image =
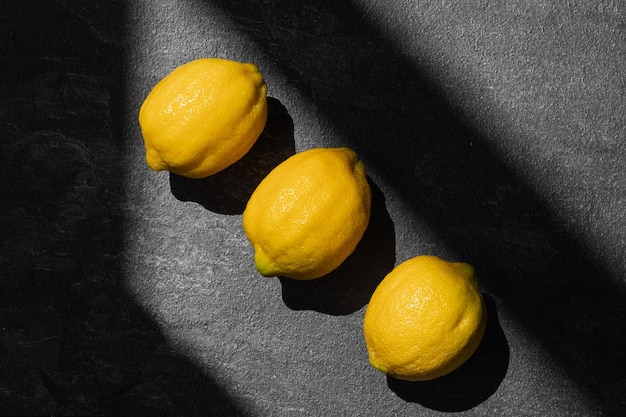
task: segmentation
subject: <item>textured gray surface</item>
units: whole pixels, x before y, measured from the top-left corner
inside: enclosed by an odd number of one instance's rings
[[[468,416],[516,415],[622,415],[626,409],[626,236],[625,9],[620,2],[430,1],[201,1],[65,2],[3,2],[2,21],[6,36],[1,88],[2,166],[2,349],[0,391],[3,413],[218,415],[283,416],[369,415],[427,416],[455,412]],[[374,191],[373,221],[356,253],[332,276],[306,283],[259,276],[253,268],[251,249],[241,228],[241,213],[250,191],[268,169],[292,153],[317,146],[351,146],[365,161]],[[448,377],[428,383],[410,384],[389,380],[369,366],[361,332],[362,317],[373,288],[393,266],[410,257],[427,253],[475,264],[489,308],[490,324],[483,344],[468,364]],[[137,119],[138,106],[155,83],[180,63],[206,55],[255,62],[263,71],[272,99],[268,128],[249,156],[227,171],[207,180],[192,181],[147,169]]]

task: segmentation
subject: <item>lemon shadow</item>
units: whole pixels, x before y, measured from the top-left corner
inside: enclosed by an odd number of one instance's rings
[[[352,313],[366,305],[379,282],[393,269],[395,261],[395,232],[393,223],[386,208],[384,195],[376,184],[368,178],[372,192],[372,204],[369,224],[361,240],[354,251],[338,268],[327,275],[318,279],[303,281],[283,277],[279,277],[282,288],[282,297],[285,304],[293,310],[311,310],[332,315],[344,315]]]
[[[508,343],[498,319],[495,301],[490,296],[483,294],[487,310],[488,320],[484,336],[476,351],[469,360],[456,370],[449,374],[431,381],[415,382],[403,381],[387,376],[387,383],[390,389],[401,398],[408,402],[418,403],[433,410],[448,412],[456,412],[465,411],[477,406],[490,397],[498,388],[505,377],[508,369],[510,353]]]
[[[266,125],[257,141],[247,154],[234,164],[217,174],[201,179],[190,179],[170,172],[170,186],[172,194],[180,201],[189,201],[199,203],[208,210],[222,214],[242,214],[251,195],[263,178],[276,166],[295,153],[294,128],[293,121],[286,108],[276,98],[268,97],[268,115]]]

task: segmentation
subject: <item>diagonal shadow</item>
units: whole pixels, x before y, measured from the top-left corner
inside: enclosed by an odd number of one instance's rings
[[[3,57],[0,70],[0,231],[0,415],[131,415],[246,416],[249,412],[216,381],[168,343],[155,324],[134,301],[127,297],[120,283],[122,242],[120,151],[118,140],[122,108],[123,42],[124,2],[110,0],[49,2],[10,0],[0,3]]]
[[[427,69],[428,63],[417,65],[375,28],[353,3],[305,0],[300,2],[279,1],[268,4],[260,2],[212,0],[206,3],[221,8],[240,32],[252,40],[289,78],[290,83],[311,101],[375,171],[386,178],[411,205],[418,218],[437,234],[455,254],[478,267],[483,288],[503,301],[528,332],[539,339],[555,360],[584,391],[588,391],[605,413],[618,413],[626,400],[623,376],[626,372],[626,332],[621,331],[626,320],[626,296],[618,278],[586,253],[581,243],[556,221],[540,196],[505,164],[503,155],[495,154],[485,137],[446,102],[444,87],[436,84]]]

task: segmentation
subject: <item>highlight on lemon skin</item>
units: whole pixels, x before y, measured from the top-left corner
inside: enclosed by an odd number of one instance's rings
[[[280,164],[266,176],[251,196],[243,214],[243,228],[255,252],[254,257],[256,268],[263,276],[279,276],[303,280],[315,279],[327,275],[341,265],[348,256],[352,254],[369,224],[371,204],[371,192],[363,163],[350,148],[314,148],[295,154]]]
[[[374,292],[366,309],[363,324],[363,330],[370,364],[381,372],[397,379],[412,381],[427,381],[446,375],[457,369],[472,356],[482,340],[486,328],[487,316],[484,300],[479,290],[473,267],[467,263],[446,261],[434,256],[422,255],[405,261],[392,270],[381,282]]]
[[[256,65],[218,58],[200,58],[179,66],[157,83],[144,100],[139,112],[139,122],[144,142],[148,167],[156,171],[165,170],[190,178],[203,178],[221,171],[241,159],[252,147],[264,129],[267,117],[267,87],[262,75]]]

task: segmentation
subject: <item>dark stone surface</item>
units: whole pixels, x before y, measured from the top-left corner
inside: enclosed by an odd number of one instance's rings
[[[263,1],[8,1],[0,2],[0,195],[0,414],[113,415],[436,415],[453,412],[465,415],[623,415],[626,410],[626,188],[625,11],[622,3],[573,1],[558,3],[499,2]],[[365,161],[374,194],[373,220],[356,252],[337,271],[319,281],[303,282],[258,277],[239,221],[248,196],[266,172],[293,152],[316,146],[352,146]],[[491,316],[487,333],[476,355],[454,374],[428,383],[410,384],[386,378],[369,367],[360,328],[363,311],[376,284],[397,263],[425,252],[475,265]],[[195,181],[146,169],[136,117],[137,108],[153,84],[178,64],[200,56],[219,56],[258,63],[268,83],[272,109],[265,134],[245,159],[217,176]]]
[[[123,4],[119,2],[49,2],[9,1],[0,4],[0,25],[2,32],[2,62],[0,66],[0,149],[1,161],[0,247],[0,415],[245,415],[212,380],[208,379],[188,358],[167,345],[155,323],[120,288],[120,273],[122,173],[119,144],[120,85],[123,75]]]

